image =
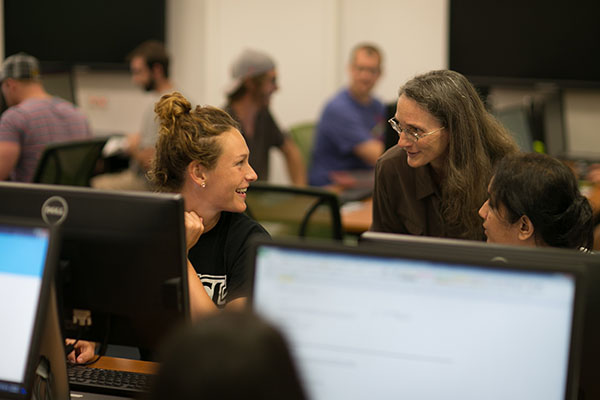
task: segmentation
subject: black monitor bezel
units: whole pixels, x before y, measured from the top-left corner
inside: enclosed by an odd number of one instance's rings
[[[93,199],[94,204],[120,201],[128,203],[131,211],[133,205],[151,201],[152,205],[160,203],[168,206],[171,215],[176,212],[180,219],[177,223],[181,258],[179,267],[181,282],[177,282],[178,296],[178,305],[182,323],[188,322],[191,318],[190,312],[185,235],[183,197],[179,194],[96,190],[91,188],[60,185],[32,184],[9,182],[0,182],[0,198],[4,190],[14,191],[15,197],[20,196],[27,199],[17,210],[15,205],[0,205],[0,214],[10,212],[19,215],[42,220],[41,210],[45,201],[50,197],[59,196],[64,198],[68,201],[77,202],[83,205],[84,201]],[[57,296],[59,319],[63,337],[75,337],[82,340],[86,340],[136,346],[136,343],[123,343],[113,339],[112,335],[107,337],[100,326],[106,326],[103,320],[96,319],[96,327],[88,330],[68,330],[66,321],[72,318],[66,315],[68,305],[63,303],[63,297],[61,293],[61,282],[62,260],[57,266],[55,283]],[[74,231],[80,230],[81,223],[77,223],[75,227],[70,224],[68,215],[66,220],[60,222],[62,235],[61,245],[63,252],[67,246],[64,241],[73,241]],[[151,347],[141,346],[144,350],[150,350],[142,357],[152,357],[153,351],[157,350],[160,343],[152,340],[157,344]],[[155,331],[151,335],[166,337],[166,329],[173,328],[165,325],[165,335],[159,335]],[[89,211],[90,215],[97,211],[90,206]]]

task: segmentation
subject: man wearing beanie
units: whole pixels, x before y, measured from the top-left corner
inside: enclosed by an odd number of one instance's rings
[[[39,159],[47,144],[86,138],[92,136],[86,116],[68,102],[46,92],[41,82],[39,62],[36,58],[24,53],[19,53],[9,57],[3,62],[0,73],[1,90],[8,108],[3,114],[0,120],[0,180],[9,180],[31,182]]]
[[[250,150],[250,164],[256,172],[260,180],[268,180],[269,162],[269,148],[278,147],[284,155],[291,180],[295,185],[306,185],[307,180],[305,166],[300,151],[291,138],[283,134],[269,111],[270,97],[277,89],[275,64],[269,56],[261,52],[253,50],[246,50],[237,58],[232,67],[232,80],[227,89],[228,103],[225,108],[228,113],[241,124],[243,134]]]

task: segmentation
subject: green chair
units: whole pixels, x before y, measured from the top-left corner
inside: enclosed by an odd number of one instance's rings
[[[102,154],[102,150],[108,138],[102,137],[50,144],[45,148],[39,161],[34,175],[33,182],[39,183],[56,184],[79,186],[90,186],[90,180],[95,171],[97,163],[100,159]]]
[[[290,131],[292,138],[299,148],[303,157],[306,166],[309,167],[311,162],[313,142],[316,125],[314,122],[305,122],[294,125],[290,129]]]
[[[247,205],[246,213],[261,224],[273,237],[283,237],[318,238],[342,240],[343,236],[339,201],[335,193],[319,188],[276,185],[258,181],[252,183],[248,189],[246,201]]]

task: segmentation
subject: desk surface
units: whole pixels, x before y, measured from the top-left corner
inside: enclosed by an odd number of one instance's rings
[[[358,235],[368,230],[370,227],[372,219],[372,197],[365,200],[347,203],[341,207],[340,214],[341,212],[342,227],[345,233],[356,234]],[[343,190],[344,188],[338,185],[329,185],[323,187],[339,195]]]
[[[158,368],[158,364],[154,362],[136,360],[104,356],[88,367],[124,371],[136,372],[138,373],[155,374]]]
[[[342,227],[346,233],[356,234],[360,234],[368,230],[370,227],[372,219],[372,199],[368,199],[364,201],[357,202],[346,208],[342,207],[341,211]]]

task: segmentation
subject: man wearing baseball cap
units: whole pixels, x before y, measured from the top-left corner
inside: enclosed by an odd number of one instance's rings
[[[0,180],[9,180],[28,182],[32,180],[39,159],[47,144],[86,138],[92,136],[86,116],[70,103],[46,92],[41,81],[39,61],[34,57],[24,53],[18,53],[5,59],[0,70],[1,90],[8,108],[2,115],[0,122]]]
[[[269,162],[269,148],[278,147],[284,155],[291,180],[295,185],[307,185],[306,170],[300,151],[292,139],[283,133],[275,121],[269,110],[270,99],[272,94],[278,89],[276,78],[275,62],[265,53],[254,50],[245,50],[235,61],[231,69],[232,80],[226,91],[228,99],[228,103],[225,108],[228,113],[241,124],[243,134],[250,150],[250,164],[256,172],[259,179],[268,180]]]

